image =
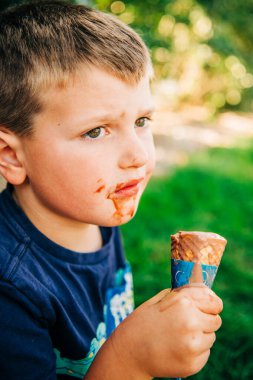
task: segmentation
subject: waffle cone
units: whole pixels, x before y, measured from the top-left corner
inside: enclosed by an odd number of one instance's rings
[[[200,264],[219,266],[223,252],[227,243],[226,239],[219,235],[214,233],[208,232],[203,232],[193,231],[189,232],[185,231],[181,231],[171,236],[171,257],[174,259],[197,263]]]

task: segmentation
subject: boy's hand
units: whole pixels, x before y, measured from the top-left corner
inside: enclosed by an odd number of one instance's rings
[[[108,368],[103,374],[103,379],[114,380],[113,372],[117,367],[117,377],[123,379],[144,380],[156,377],[186,377],[198,372],[207,362],[211,348],[215,340],[215,332],[221,325],[221,319],[218,314],[222,311],[222,301],[206,286],[199,287],[186,287],[176,291],[164,290],[140,306],[120,324],[99,352],[97,356],[103,355],[103,351],[107,349],[112,352],[107,358]],[[109,365],[110,357],[114,357],[113,363]],[[91,379],[101,379],[95,376]]]
[[[179,291],[173,291],[165,290],[143,304],[138,308],[125,320],[116,333],[114,337],[114,348],[124,355],[133,357],[134,361],[144,373],[152,377],[186,377],[192,375],[200,370],[206,363],[210,354],[210,350],[215,340],[215,332],[221,325],[221,319],[218,314],[222,311],[222,302],[209,288],[204,287],[195,287],[183,288]],[[122,353],[121,340],[121,335],[124,343],[124,349]]]

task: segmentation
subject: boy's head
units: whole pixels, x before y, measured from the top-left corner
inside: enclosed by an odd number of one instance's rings
[[[85,7],[54,1],[19,6],[8,10],[0,16],[0,158],[0,172],[8,182],[15,186],[15,194],[20,205],[38,228],[54,231],[56,226],[76,227],[81,223],[111,226],[124,223],[130,220],[136,211],[140,198],[153,170],[154,162],[154,147],[149,120],[151,116],[152,100],[149,83],[151,72],[151,65],[147,49],[136,33],[113,17]]]
[[[86,7],[70,4],[60,1],[39,1],[8,9],[0,14],[0,124],[4,125],[18,135],[23,136],[32,133],[32,120],[34,115],[41,110],[42,106],[40,96],[49,86],[56,85],[63,86],[81,65],[98,67],[129,83],[137,83],[145,74],[150,65],[149,55],[144,43],[135,32],[112,16]]]

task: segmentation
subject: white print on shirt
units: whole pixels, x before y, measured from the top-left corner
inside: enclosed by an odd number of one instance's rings
[[[106,300],[106,304],[104,307],[104,314],[105,322],[100,322],[98,326],[97,325],[96,336],[91,341],[89,352],[83,359],[77,360],[73,360],[68,358],[62,357],[60,351],[54,348],[54,350],[56,357],[56,373],[71,376],[82,379],[87,372],[95,356],[102,345],[110,334],[117,326],[121,322],[134,310],[133,293],[133,284],[130,266],[127,265],[124,269],[120,269],[116,274],[115,279],[116,285],[107,291]]]

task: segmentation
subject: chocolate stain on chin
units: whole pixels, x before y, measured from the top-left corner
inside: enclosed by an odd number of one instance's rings
[[[121,222],[123,218],[128,217],[132,218],[134,214],[135,210],[135,204],[136,196],[130,196],[132,197],[121,199],[116,199],[118,198],[109,197],[113,202],[115,209],[114,215],[112,216],[120,222]]]
[[[135,212],[135,206],[136,196],[137,195],[122,199],[116,198],[115,199],[109,190],[109,195],[106,197],[109,199],[113,202],[115,209],[115,213],[114,211],[113,218],[115,219],[120,223],[125,220],[123,219],[127,217],[128,217],[132,218]],[[102,178],[101,178],[97,180],[97,183],[101,185],[96,189],[94,193],[101,193],[106,187],[104,183]]]

